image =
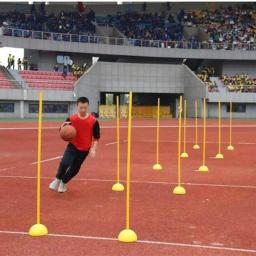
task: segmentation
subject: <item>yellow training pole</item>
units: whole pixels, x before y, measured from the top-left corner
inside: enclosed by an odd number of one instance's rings
[[[202,172],[208,172],[208,167],[207,167],[205,162],[206,160],[206,98],[204,98],[203,101],[203,162],[201,167],[200,165],[199,171]]]
[[[232,107],[232,103],[230,100],[230,108],[229,123],[229,145],[227,146],[227,150],[232,151],[234,150],[234,146],[232,144],[232,111],[233,111]]]
[[[129,102],[128,121],[128,134],[127,153],[127,180],[126,199],[126,228],[120,232],[118,236],[118,240],[122,242],[133,242],[137,241],[137,236],[135,232],[131,229],[130,228],[130,179],[131,171],[130,167],[131,161],[131,139],[132,111],[132,92],[130,92],[129,95]]]
[[[160,163],[159,162],[159,138],[160,122],[160,98],[158,98],[157,115],[157,121],[156,138],[156,164],[153,165],[153,170],[162,170],[162,167]]]
[[[117,192],[124,191],[124,185],[120,183],[120,111],[119,96],[116,96],[116,126],[117,144],[117,172],[116,183],[112,186],[112,190]]]
[[[196,149],[200,149],[200,146],[198,144],[198,111],[197,100],[195,100],[195,144],[193,145],[193,149],[198,150]]]
[[[188,153],[186,151],[186,122],[187,106],[187,102],[188,101],[184,100],[184,119],[183,121],[184,125],[183,130],[184,128],[183,147],[183,152],[181,153],[181,157],[184,158],[188,158]]]
[[[181,130],[182,122],[181,118],[182,112],[182,96],[180,96],[179,111],[179,116],[178,133],[178,152],[177,156],[178,160],[178,185],[174,188],[173,193],[178,195],[182,195],[186,194],[186,191],[184,187],[182,186],[181,185]]]
[[[218,153],[217,153],[215,158],[218,159],[223,159],[224,157],[222,153],[221,152],[221,103],[219,99],[218,104]]]
[[[40,223],[41,221],[40,217],[41,207],[41,183],[40,185],[41,177],[41,147],[42,121],[42,107],[43,95],[41,91],[39,94],[39,103],[38,122],[38,137],[37,156],[37,224],[34,225],[30,228],[29,233],[30,236],[43,236],[48,234],[48,232],[47,227]]]

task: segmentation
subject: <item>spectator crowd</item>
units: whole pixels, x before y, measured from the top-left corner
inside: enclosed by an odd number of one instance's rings
[[[48,32],[73,34],[86,35],[94,35],[95,31],[95,27],[94,23],[95,19],[95,13],[91,10],[87,13],[82,13],[78,11],[74,11],[70,12],[66,11],[62,11],[59,13],[53,13],[47,14],[45,10],[45,6],[43,2],[38,9],[35,4],[32,5],[31,10],[29,14],[21,13],[23,12],[14,11],[4,14],[0,14],[0,24],[1,24],[9,28],[14,28],[26,30],[28,31],[25,36],[30,37],[30,31],[39,31]],[[16,36],[19,36],[18,31],[16,31]]]
[[[212,49],[228,49],[237,48],[247,50],[254,50],[254,45],[256,37],[256,10],[254,4],[244,4],[242,5],[232,6],[216,8],[216,9],[209,8],[201,10],[192,11],[188,12],[181,10],[178,15],[178,18],[181,23],[186,26],[190,26],[202,28],[209,36],[208,42]]]
[[[146,40],[175,41],[183,41],[183,30],[181,25],[177,21],[176,23],[175,19],[170,12],[166,13],[165,12],[159,13],[148,13],[144,12],[140,13],[136,12],[129,12],[124,14],[118,13],[114,16],[108,15],[109,23],[115,26],[129,39],[139,39],[135,44],[139,44],[141,39]]]
[[[136,46],[143,46],[173,48],[191,48],[195,49],[199,48],[222,49],[230,50],[236,48],[246,50],[256,50],[256,9],[254,3],[241,4],[229,6],[225,5],[215,8],[211,7],[189,11],[181,9],[176,12],[171,10],[170,4],[167,3],[165,12],[157,12],[155,13],[147,12],[147,4],[142,4],[142,11],[129,11],[125,13],[118,12],[116,15],[109,15],[104,18],[105,25],[110,25],[114,26],[126,37],[128,42]],[[58,13],[46,13],[44,2],[40,5],[32,5],[30,13],[27,14],[15,11],[0,15],[0,24],[5,27],[4,34],[7,35],[30,37],[41,39],[50,39],[68,41],[97,43],[99,38],[87,37],[95,34],[95,28],[96,18],[93,9],[88,12],[72,11],[62,11]],[[198,34],[187,35],[184,31],[184,27],[195,27],[205,32],[205,36],[199,38]],[[7,30],[11,28],[23,29],[25,32],[14,30]],[[43,35],[39,32],[31,34],[31,31],[44,31]],[[60,33],[53,35],[49,32]]]
[[[227,88],[229,92],[256,92],[256,78],[251,77],[247,74],[243,73],[239,74],[237,74],[233,76],[224,75],[220,77],[220,79],[225,87]]]
[[[202,66],[197,70],[197,74],[198,78],[200,78],[208,88],[208,91],[211,92],[218,92],[218,87],[214,82],[209,79],[214,76],[214,72],[215,72],[213,67]]]

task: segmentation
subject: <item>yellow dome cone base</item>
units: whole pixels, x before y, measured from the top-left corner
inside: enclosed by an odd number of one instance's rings
[[[208,167],[206,165],[202,165],[201,167],[200,165],[199,172],[208,172]]]
[[[234,150],[234,146],[233,145],[229,145],[228,147],[227,145],[227,150],[232,151]]]
[[[194,144],[196,145],[193,145],[193,149],[198,150],[196,149],[200,149],[200,146],[198,144]]]
[[[162,170],[162,166],[158,163],[157,163],[153,165],[153,170],[159,171]]]
[[[181,155],[182,158],[188,158],[189,157],[188,154],[189,153],[183,152]]]
[[[138,238],[137,239],[137,235],[133,230],[129,229],[125,229],[123,230],[119,233],[118,238],[119,241],[127,243],[136,242]]]
[[[42,224],[36,224],[32,226],[29,230],[29,234],[30,236],[34,236],[35,237],[48,235],[48,231],[46,226]]]
[[[176,186],[173,191],[173,194],[180,195],[182,195],[186,194],[186,191],[184,187],[180,186]]]
[[[124,191],[125,187],[124,189],[124,185],[118,182],[116,183],[112,186],[112,190],[118,192]]]
[[[224,159],[224,158],[223,154],[219,153],[214,157],[217,159]]]

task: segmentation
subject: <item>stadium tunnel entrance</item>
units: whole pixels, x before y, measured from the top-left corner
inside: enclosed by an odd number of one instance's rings
[[[157,101],[160,97],[160,116],[163,118],[169,118],[176,117],[176,105],[179,98],[179,94],[159,93],[139,93],[133,92],[133,116],[140,118],[151,118],[156,116],[157,110]],[[120,106],[120,112],[121,118],[126,118],[128,109],[127,110],[128,102],[128,92],[119,93],[121,92],[100,92],[99,113],[100,118],[115,118],[116,114],[116,97],[119,96]]]

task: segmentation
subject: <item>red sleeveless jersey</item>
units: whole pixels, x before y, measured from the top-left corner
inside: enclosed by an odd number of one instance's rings
[[[93,135],[93,127],[96,121],[96,118],[90,114],[87,118],[83,119],[78,116],[78,114],[75,114],[70,116],[70,121],[75,128],[77,132],[76,136],[71,142],[78,150],[83,151],[88,151],[90,148],[92,143]]]

